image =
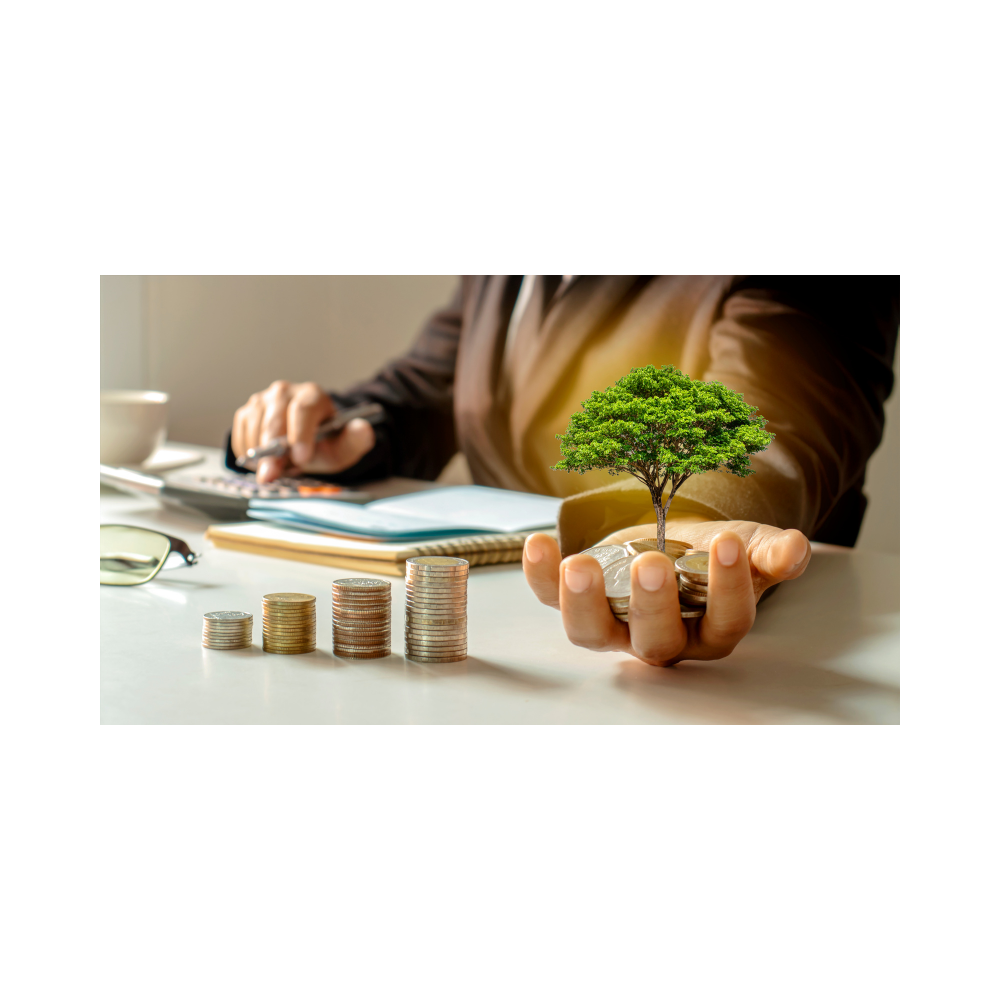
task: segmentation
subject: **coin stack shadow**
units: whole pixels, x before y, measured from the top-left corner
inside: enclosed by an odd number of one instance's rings
[[[405,653],[407,658],[422,662],[454,662],[467,658],[467,591],[469,562],[461,558],[438,556],[413,557],[406,561]]]
[[[365,578],[348,578],[333,581],[332,592],[333,651],[336,656],[355,659],[378,658],[391,655],[391,589],[388,581]]]
[[[263,650],[270,653],[291,654],[307,653],[315,650],[316,630],[316,596],[299,593],[275,593],[264,596],[262,600],[262,618]]]
[[[234,649],[250,647],[252,640],[252,614],[240,611],[220,611],[203,614],[202,646],[206,648],[217,649]]]
[[[676,563],[675,568],[678,573],[679,596],[683,603],[690,606],[703,607],[707,605],[708,595],[708,579],[709,553],[705,551],[691,551],[684,554]]]

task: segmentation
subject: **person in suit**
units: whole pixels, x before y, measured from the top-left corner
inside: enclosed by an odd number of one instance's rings
[[[865,465],[881,439],[899,322],[899,276],[855,277],[735,276],[538,276],[463,276],[452,304],[432,316],[407,355],[390,362],[370,380],[341,393],[329,393],[315,383],[275,382],[236,411],[226,464],[249,448],[286,433],[292,445],[290,458],[261,460],[259,481],[300,472],[348,485],[395,474],[433,480],[459,450],[478,484],[564,497],[558,525],[559,543],[543,533],[530,536],[525,545],[524,569],[538,599],[560,610],[569,638],[586,648],[626,650],[655,665],[728,655],[753,624],[757,601],[775,584],[801,576],[811,555],[807,539],[853,546],[863,518]],[[648,490],[636,481],[595,470],[580,477],[552,470],[560,455],[557,439],[581,401],[637,366],[674,364],[693,378],[721,381],[759,409],[776,437],[768,449],[752,458],[755,475],[743,480],[719,471],[690,478],[675,498],[668,518],[668,536],[711,551],[710,609],[703,619],[681,620],[673,574],[665,555],[645,552],[632,566],[633,610],[628,626],[612,617],[604,596],[602,574],[596,560],[578,553],[591,545],[654,535]],[[355,420],[337,437],[314,445],[314,429],[339,409],[369,400],[381,404],[385,416],[375,421]]]

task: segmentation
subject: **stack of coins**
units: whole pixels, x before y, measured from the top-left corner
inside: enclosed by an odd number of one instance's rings
[[[340,657],[360,659],[390,656],[391,624],[390,584],[383,580],[363,578],[348,578],[333,581],[332,589],[333,653]]]
[[[709,553],[705,551],[692,551],[685,554],[676,561],[675,567],[679,575],[679,591],[681,599],[685,604],[704,607],[708,600],[708,579]]]
[[[266,653],[295,654],[310,652],[315,649],[316,625],[315,596],[299,593],[274,593],[262,597],[262,618],[263,648]]]
[[[603,568],[606,596],[613,614],[621,621],[628,622],[631,587],[631,564],[639,553],[646,551],[659,551],[655,537],[634,540],[623,545],[595,546],[580,553],[593,556]],[[685,556],[691,548],[689,543],[667,539],[664,546],[666,555],[674,562],[679,590],[681,582],[676,560]],[[680,609],[682,618],[696,618],[704,615],[704,602],[687,602],[682,591]]]
[[[234,649],[250,647],[252,640],[252,614],[240,611],[218,611],[204,614],[203,621],[202,646],[212,649]]]
[[[404,636],[406,657],[421,662],[451,662],[465,659],[467,655],[467,589],[469,562],[461,558],[434,556],[410,558],[406,562],[406,610]]]

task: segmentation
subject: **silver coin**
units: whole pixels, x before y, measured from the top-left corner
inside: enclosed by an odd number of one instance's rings
[[[468,641],[446,642],[435,643],[433,642],[421,642],[407,639],[404,645],[407,650],[412,650],[421,651],[425,653],[434,652],[448,652],[468,649]]]
[[[690,605],[706,605],[708,600],[707,595],[699,594],[681,590],[680,595],[684,602]]]
[[[204,648],[217,649],[230,649],[247,648],[252,644],[249,640],[244,642],[234,643],[223,643],[203,642],[202,645]]]
[[[387,581],[368,578],[341,578],[333,581],[332,586],[335,591],[358,591],[389,592],[391,586]]]
[[[468,621],[468,616],[448,617],[406,614],[405,619],[405,624],[417,626],[426,625],[449,626],[466,626]]]
[[[385,593],[357,595],[347,595],[335,593],[330,597],[334,606],[353,606],[364,607],[389,603],[391,599],[391,593],[387,591]]]
[[[439,625],[435,624],[425,625],[418,625],[407,623],[404,630],[408,633],[419,633],[437,634],[444,633],[455,634],[460,633],[464,634],[467,630],[467,626],[464,624],[456,626],[454,625]]]
[[[587,549],[580,553],[582,555],[589,555],[596,559],[603,570],[609,565],[623,558],[626,558],[629,554],[625,547],[618,545],[606,545],[602,546],[595,546]]]
[[[427,656],[406,654],[408,659],[422,663],[441,663],[458,662],[468,658],[467,654],[463,655],[438,657],[431,657]]]
[[[637,556],[627,554],[625,557],[607,565],[603,570],[606,597],[629,597],[631,584],[630,579],[631,565]]]
[[[705,607],[698,607],[686,606],[682,604],[681,607],[681,618],[696,618],[704,616],[705,612]]]
[[[423,594],[434,595],[459,596],[467,593],[467,585],[457,586],[431,585],[414,585],[408,582],[405,586],[405,593],[408,595],[419,595]]]
[[[340,658],[355,659],[369,659],[384,658],[391,655],[391,650],[382,650],[366,652],[358,651],[342,651],[334,650],[334,654]]]
[[[421,557],[413,557],[406,560],[406,566],[408,570],[411,566],[416,570],[427,567],[444,569],[451,568],[463,568],[468,569],[470,564],[467,560],[459,557],[437,556],[425,556]]]
[[[686,553],[675,561],[675,569],[680,573],[690,575],[696,582],[708,583],[709,561],[709,553],[701,550],[693,550]]]
[[[690,578],[682,574],[679,583],[679,587],[694,592],[708,594],[708,585],[706,584],[691,580]]]
[[[252,620],[252,614],[240,611],[218,611],[203,614],[203,618],[209,621],[245,621]]]

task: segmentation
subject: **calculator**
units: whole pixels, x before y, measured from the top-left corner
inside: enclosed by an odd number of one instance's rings
[[[253,476],[231,473],[220,475],[175,475],[169,481],[131,469],[100,465],[101,482],[127,493],[155,496],[164,502],[193,508],[220,520],[249,520],[247,513],[251,499],[326,498],[364,504],[373,498],[370,494],[309,478],[281,478],[266,484],[258,484]]]

